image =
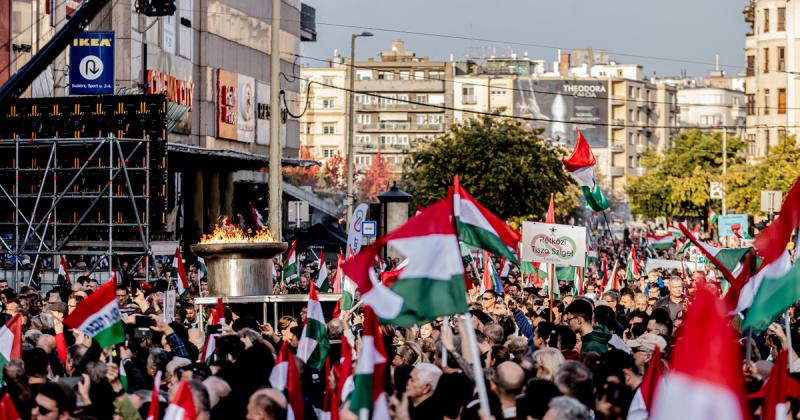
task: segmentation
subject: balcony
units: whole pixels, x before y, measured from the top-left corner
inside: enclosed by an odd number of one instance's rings
[[[467,105],[476,105],[477,103],[477,97],[474,95],[464,95],[462,98],[462,104]]]
[[[623,106],[626,104],[626,100],[623,98],[621,98],[615,97],[611,99],[612,105],[613,106]]]
[[[372,103],[368,104],[356,103],[356,109],[360,111],[409,111],[432,112],[443,112],[441,108],[425,105],[406,103],[395,103],[391,104],[381,103]]]
[[[610,175],[613,177],[621,177],[625,175],[625,169],[624,167],[612,166],[610,171]]]
[[[315,8],[301,2],[300,30],[301,28],[301,41],[315,42],[317,38],[315,15],[316,13]]]
[[[355,147],[356,150],[367,151],[373,151],[376,149],[376,145],[371,143],[362,143],[360,144],[356,144]]]
[[[440,80],[355,80],[355,87],[356,91],[361,91],[379,93],[390,93],[427,92],[444,93],[445,89],[445,82]]]
[[[420,124],[404,122],[381,122],[383,123],[371,124],[356,124],[356,130],[361,132],[406,131],[433,132],[443,132],[445,128],[445,124]]]

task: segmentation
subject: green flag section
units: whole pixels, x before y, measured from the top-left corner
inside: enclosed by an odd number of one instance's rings
[[[365,248],[344,264],[343,269],[345,276],[353,280],[358,287],[363,303],[371,307],[383,321],[405,327],[429,322],[441,316],[467,312],[466,292],[463,261],[454,223],[452,194],[445,198],[436,202],[393,231],[380,238],[373,244]],[[375,257],[383,246],[390,246],[409,261],[392,285],[382,285],[375,272],[374,265]]]
[[[713,230],[713,226],[717,224],[718,220],[718,215],[713,209],[709,209],[709,210],[707,218],[707,228],[708,232]]]
[[[674,246],[674,237],[671,233],[663,235],[653,234],[647,234],[646,238],[648,246],[655,250],[663,250],[671,248]]]
[[[585,199],[587,207],[594,211],[603,211],[609,208],[609,203],[596,182],[593,170],[596,160],[587,142],[581,132],[577,129],[577,137],[575,147],[571,155],[567,158],[562,160],[566,169],[576,182],[581,189]]]
[[[323,370],[330,347],[327,329],[321,305],[319,301],[317,289],[314,283],[310,283],[309,298],[307,308],[307,319],[300,338],[297,350],[297,356],[301,358],[307,364],[314,367],[319,370]]]
[[[789,271],[782,276],[773,278],[767,277],[762,281],[753,301],[747,312],[742,326],[743,330],[750,328],[757,334],[763,331],[784,312],[800,299],[800,260],[797,260]]]
[[[515,250],[520,239],[520,235],[482,205],[461,186],[456,175],[454,181],[453,205],[459,239],[467,245],[481,249],[506,259],[519,266]]]
[[[128,379],[125,367],[124,365],[126,360],[121,360],[119,366],[119,379],[124,390],[127,391],[128,389]]]
[[[64,324],[76,329],[97,341],[103,349],[125,340],[124,326],[121,320],[119,306],[115,294],[116,286],[115,282],[108,281],[77,306],[75,310],[64,319]]]
[[[364,313],[364,328],[362,338],[362,349],[355,370],[353,391],[350,395],[351,399],[349,409],[361,419],[390,419],[388,402],[384,387],[385,366],[388,360],[387,354],[384,347],[378,320],[371,308],[366,306]]]

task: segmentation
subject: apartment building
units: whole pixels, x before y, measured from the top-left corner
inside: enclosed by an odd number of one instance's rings
[[[300,126],[300,144],[311,153],[313,160],[324,161],[338,154],[346,156],[347,124],[348,119],[347,106],[348,95],[346,90],[348,67],[339,56],[336,60],[329,62],[329,67],[319,68],[301,68],[301,93],[300,104],[304,106],[309,101],[306,113],[302,116]]]
[[[750,25],[750,30],[745,39],[745,58],[746,62],[745,93],[746,130],[745,135],[748,157],[762,157],[768,155],[768,148],[775,145],[788,133],[796,133],[800,115],[800,105],[798,98],[800,87],[793,72],[797,70],[800,59],[798,52],[798,19],[800,11],[796,2],[785,0],[751,0],[744,10],[744,21]]]

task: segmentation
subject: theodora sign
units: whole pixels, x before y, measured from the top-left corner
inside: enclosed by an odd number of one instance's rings
[[[532,222],[524,222],[522,232],[522,260],[551,264],[559,266],[577,266],[581,267],[585,265],[586,247],[586,232],[584,227],[580,227],[568,225],[551,224]]]

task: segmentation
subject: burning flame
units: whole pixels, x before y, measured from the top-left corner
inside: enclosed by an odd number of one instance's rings
[[[213,233],[201,236],[200,244],[246,243],[254,243],[275,242],[269,230],[265,227],[254,232],[252,229],[243,230],[232,222],[230,219],[224,217],[222,226],[216,224]]]

